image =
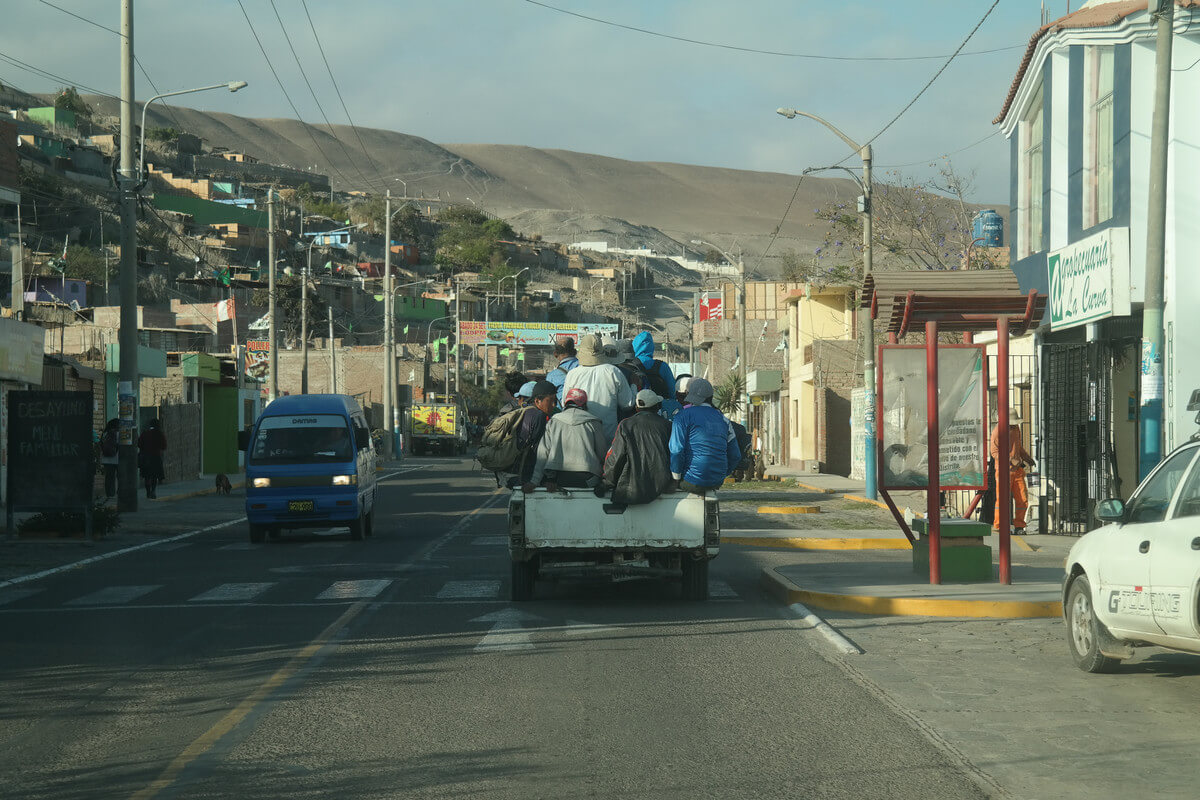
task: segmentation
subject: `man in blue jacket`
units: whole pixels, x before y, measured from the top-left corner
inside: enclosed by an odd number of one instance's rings
[[[563,404],[563,388],[567,374],[574,368],[579,366],[574,338],[565,337],[555,343],[554,350],[555,355],[559,360],[557,366],[546,375],[546,380],[554,385],[557,391],[557,402],[560,408]]]
[[[646,372],[648,379],[648,385],[642,388],[649,388],[664,399],[661,414],[670,420],[677,411],[679,406],[675,398],[676,387],[675,380],[669,365],[654,357],[655,343],[650,332],[644,331],[633,338],[632,347],[636,358]]]
[[[742,454],[728,419],[720,411],[711,405],[713,390],[711,383],[704,378],[693,378],[689,385],[686,401],[689,405],[677,414],[672,423],[672,431],[669,443],[671,473],[681,489],[698,494],[718,488],[739,463]]]

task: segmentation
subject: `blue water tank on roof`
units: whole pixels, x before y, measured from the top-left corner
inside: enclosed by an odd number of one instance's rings
[[[1004,227],[1003,219],[999,213],[991,209],[981,210],[973,219],[973,238],[984,240],[979,244],[984,247],[1003,247]]]

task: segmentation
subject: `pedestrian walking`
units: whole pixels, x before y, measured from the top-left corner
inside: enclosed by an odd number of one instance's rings
[[[1024,466],[1035,466],[1035,462],[1023,446],[1021,428],[1015,424],[1009,424],[1009,483],[1010,495],[1013,505],[1013,513],[1011,526],[1014,534],[1021,535],[1025,533],[1028,502],[1028,491]],[[992,460],[998,462],[1002,456],[1000,452],[1000,427],[998,423],[991,433],[990,450]],[[993,530],[999,531],[1000,513],[997,509],[993,523]]]
[[[159,420],[154,418],[149,424],[146,430],[140,435],[137,443],[139,450],[139,466],[145,489],[147,499],[155,499],[157,486],[165,479],[163,454],[167,448],[167,441]]]
[[[100,438],[100,461],[103,471],[106,500],[112,500],[117,494],[117,476],[119,460],[119,418],[113,418],[108,421]]]

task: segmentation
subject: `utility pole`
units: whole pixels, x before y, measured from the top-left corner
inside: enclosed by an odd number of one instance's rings
[[[741,253],[739,253],[738,266],[740,279],[739,306],[738,313],[740,320],[739,348],[740,375],[742,386],[742,423],[749,431],[749,413],[750,399],[747,378],[747,361],[748,357],[746,339],[747,324],[746,317],[746,285],[745,266]]]
[[[308,284],[311,273],[311,264],[312,248],[315,241],[315,237],[308,247],[307,259],[302,279],[301,298],[301,347],[302,351],[301,374],[301,394],[308,394],[309,388],[308,380],[309,376],[308,318],[307,308]]]
[[[1148,0],[1148,10],[1157,18],[1156,65],[1152,124],[1147,215],[1146,263],[1141,362],[1139,478],[1143,478],[1161,461],[1163,450],[1163,425],[1164,377],[1162,357],[1164,341],[1163,321],[1169,130],[1170,119],[1174,0]]]
[[[327,306],[328,332],[329,337],[328,342],[330,361],[330,393],[337,394],[336,360],[336,351],[334,339],[334,332],[332,310],[332,306]]]
[[[118,511],[137,512],[137,436],[138,340],[136,207],[135,196],[137,180],[134,161],[134,144],[137,138],[134,122],[135,87],[134,83],[133,0],[121,0],[121,26],[120,65],[121,76],[119,189],[121,221],[121,254],[119,283],[121,299],[118,341],[119,348],[118,402],[120,425],[118,452]]]
[[[869,308],[860,309],[860,319],[863,326],[864,344],[864,428],[865,438],[864,453],[865,469],[864,494],[867,499],[877,499],[875,394],[876,378],[874,324]],[[872,149],[870,144],[866,144],[860,150],[863,166],[863,194],[861,205],[863,216],[863,260],[864,280],[873,273],[873,224],[871,167],[872,163]]]
[[[460,302],[461,286],[461,282],[455,281],[455,336],[454,351],[455,357],[454,384],[456,392],[460,391],[460,372],[461,352],[460,348],[461,332]],[[447,386],[447,394],[449,390]]]
[[[384,436],[383,453],[385,459],[391,458],[393,450],[393,411],[395,387],[394,368],[393,319],[391,261],[391,206],[390,189],[387,189],[385,199],[385,250],[383,287],[384,301],[384,320],[383,333],[384,337],[383,404],[384,427],[388,434]]]
[[[268,298],[269,307],[268,311],[269,333],[269,401],[273,401],[279,396],[278,379],[278,351],[276,305],[276,245],[274,205],[273,189],[269,188],[267,196],[268,226],[269,293]]]

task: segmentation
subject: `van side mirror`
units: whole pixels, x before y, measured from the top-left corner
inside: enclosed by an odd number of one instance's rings
[[[249,431],[243,430],[237,432],[237,442],[238,450],[245,451],[249,449]]]
[[[1103,522],[1123,522],[1125,519],[1125,507],[1122,499],[1104,499],[1097,507],[1096,517]]]
[[[354,427],[356,448],[360,450],[368,448],[370,444],[370,433],[368,429],[364,427]]]

